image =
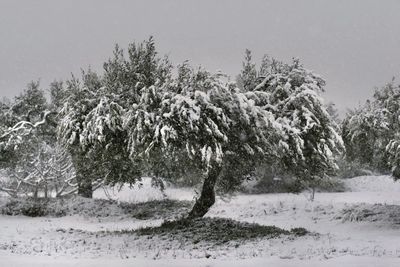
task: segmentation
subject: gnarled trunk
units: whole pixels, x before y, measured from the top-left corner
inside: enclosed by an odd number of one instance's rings
[[[215,202],[215,191],[214,189],[219,175],[221,171],[221,166],[213,166],[209,172],[205,180],[204,181],[200,197],[196,200],[195,204],[190,212],[188,216],[189,219],[200,218],[204,216]]]

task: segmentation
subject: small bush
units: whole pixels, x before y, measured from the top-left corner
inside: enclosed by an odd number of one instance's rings
[[[24,207],[23,208],[21,211],[22,214],[26,216],[33,217],[39,217],[47,215],[47,211],[45,206],[42,205],[44,204],[38,203],[31,203],[31,204]]]
[[[8,202],[6,203],[4,207],[1,208],[1,214],[10,215],[23,215],[31,217],[37,217],[44,216],[48,214],[47,207],[47,202],[43,201],[36,200],[31,198],[27,198],[29,199],[24,199],[24,201],[22,201],[18,199],[12,199]]]

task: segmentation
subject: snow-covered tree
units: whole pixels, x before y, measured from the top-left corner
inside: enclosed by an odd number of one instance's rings
[[[40,89],[40,83],[32,81],[27,86],[23,93],[15,97],[15,100],[11,108],[14,115],[19,119],[16,120],[24,120],[33,123],[42,119],[40,117],[47,107],[47,101],[45,97],[44,91]],[[14,121],[15,124],[17,121]]]
[[[104,76],[100,77],[90,71],[83,74],[82,81],[74,80],[68,83],[69,90],[65,105],[61,111],[61,120],[58,131],[61,142],[67,147],[72,156],[77,175],[78,184],[80,189],[78,193],[89,198],[92,194],[92,182],[97,181],[103,181],[110,183],[128,182],[133,183],[140,178],[137,164],[131,161],[127,149],[127,133],[122,126],[124,114],[140,99],[142,88],[165,81],[170,75],[170,65],[167,59],[160,59],[157,55],[154,42],[151,37],[149,40],[139,44],[133,43],[129,45],[126,59],[123,50],[117,46],[114,52],[114,57],[104,64]]]
[[[400,85],[396,85],[394,78],[390,83],[386,84],[382,89],[376,91],[374,95],[374,102],[377,107],[376,113],[381,116],[378,118],[383,129],[380,133],[378,140],[378,144],[379,148],[385,148],[382,152],[382,157],[388,165],[386,167],[392,171],[393,176],[396,180],[400,179],[400,149],[399,145],[400,139],[399,132],[400,134]]]
[[[68,93],[66,87],[64,86],[64,82],[54,80],[50,85],[49,91],[50,93],[50,108],[54,111],[59,112],[63,106],[65,101],[68,96]]]
[[[256,80],[258,76],[256,68],[256,64],[252,62],[252,55],[250,50],[246,48],[245,53],[244,61],[242,63],[242,68],[241,73],[237,76],[236,80],[238,87],[244,91],[248,91],[253,89],[256,85]]]
[[[389,155],[388,157],[389,163],[392,168],[392,175],[395,180],[399,180],[400,178],[400,137],[398,133],[392,138],[394,139],[391,139],[386,147],[386,151],[387,151]]]
[[[56,112],[51,110],[43,92],[40,88],[38,82],[31,82],[23,93],[19,95],[12,101],[2,104],[2,109],[0,126],[0,166],[5,172],[7,179],[3,181],[0,187],[3,191],[15,196],[22,194],[36,196],[40,193],[47,197],[49,193],[56,195],[73,190],[69,183],[73,183],[74,176],[73,169],[68,166],[69,158],[63,156],[63,152],[56,142]]]
[[[250,100],[239,90],[222,81],[222,77],[218,75],[213,75],[203,70],[194,71],[186,65],[179,68],[178,78],[159,85],[155,85],[143,88],[140,100],[127,114],[125,125],[129,133],[129,149],[132,160],[141,162],[146,168],[143,172],[154,172],[158,175],[168,176],[194,169],[204,173],[204,179],[201,193],[189,215],[191,218],[202,217],[215,202],[215,187],[219,179],[228,179],[235,180],[242,177],[223,175],[225,171],[233,168],[240,169],[234,164],[254,161],[258,158],[272,154],[274,144],[271,140],[275,133],[272,124],[272,117],[269,112],[254,105],[254,101]],[[244,175],[244,173],[236,173],[237,176]]]
[[[327,181],[328,177],[336,167],[335,154],[341,151],[343,144],[336,124],[328,113],[321,96],[325,82],[322,78],[303,67],[297,59],[290,64],[280,63],[276,61],[269,61],[274,65],[268,68],[270,72],[266,72],[262,82],[255,87],[252,92],[248,93],[249,97],[266,110],[273,114],[276,121],[284,131],[283,138],[279,141],[281,152],[279,162],[280,168],[287,173],[293,174],[304,187],[313,189],[321,183]]]
[[[11,100],[5,98],[2,100],[0,100],[0,131],[3,131],[9,127],[15,122],[16,118],[11,109],[12,104]]]
[[[7,178],[0,183],[0,190],[14,196],[23,194],[38,197],[41,192],[45,198],[51,194],[57,196],[74,191],[74,174],[73,170],[69,165],[70,159],[65,156],[65,152],[57,144],[54,140],[55,131],[52,112],[46,111],[40,116],[41,120],[34,123],[25,120],[21,120],[11,127],[3,128],[0,131],[0,168],[4,170]],[[27,118],[29,117],[21,116]]]
[[[383,134],[388,130],[385,116],[375,104],[368,101],[364,106],[349,112],[343,122],[342,127],[342,134],[346,148],[346,156],[347,160],[358,163],[362,166],[365,166],[374,170],[381,169],[380,166],[385,165],[385,148],[387,141],[385,145],[381,144]]]
[[[85,197],[92,197],[93,189],[93,183],[99,180],[101,162],[99,156],[101,151],[97,149],[97,142],[102,142],[105,136],[95,136],[98,132],[93,133],[88,131],[86,127],[89,122],[88,118],[94,118],[90,115],[100,102],[99,96],[101,89],[99,83],[92,81],[100,80],[95,73],[90,71],[82,74],[82,82],[75,78],[67,82],[67,88],[68,96],[65,100],[65,103],[59,114],[60,120],[58,126],[58,136],[60,141],[69,152],[75,169],[78,188],[78,194]]]
[[[58,197],[74,193],[77,189],[75,181],[75,175],[70,158],[66,151],[57,145],[53,146],[42,141],[36,140],[30,136],[25,136],[20,142],[19,146],[11,152],[18,155],[18,162],[15,162],[14,165],[8,165],[4,170],[7,178],[0,183],[0,191],[6,192],[12,196],[16,197],[20,195],[25,195],[32,196],[36,198],[40,196],[46,197]]]
[[[8,140],[13,136],[18,136],[18,131],[27,132],[26,127],[28,125],[33,125],[41,120],[47,104],[43,91],[39,87],[39,82],[32,82],[28,84],[26,89],[12,101],[5,102],[0,105],[2,110],[1,115],[0,125],[2,143],[4,148]],[[13,154],[8,150],[4,150],[0,161],[6,165],[15,160],[19,160],[13,158]]]
[[[400,112],[400,90],[398,85],[394,85],[394,80],[381,88],[376,90],[372,100],[368,100],[364,105],[348,113],[342,125],[343,137],[347,151],[346,155],[348,160],[352,162],[357,162],[374,170],[385,173],[396,166],[391,165],[394,161],[394,145],[397,139],[397,134],[400,129],[400,124],[399,120]],[[388,146],[391,141],[393,141],[390,146]]]
[[[339,129],[342,122],[339,116],[339,112],[337,108],[336,107],[335,103],[331,102],[330,102],[326,104],[326,109],[328,113],[332,119],[336,124],[339,127]]]

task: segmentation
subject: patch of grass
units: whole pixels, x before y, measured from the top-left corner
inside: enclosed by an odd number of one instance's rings
[[[309,231],[302,227],[297,227],[299,228],[292,228],[290,232],[295,235],[298,236],[304,236],[310,233],[309,232]]]
[[[368,204],[362,203],[364,204],[356,204],[342,210],[339,215],[336,216],[335,219],[341,220],[344,222],[360,222],[364,221],[369,222],[383,222],[390,223],[396,225],[400,225],[400,206],[396,205],[378,204]]]
[[[296,228],[290,231],[279,228],[275,226],[264,226],[257,224],[240,222],[229,219],[221,218],[200,218],[195,220],[184,219],[173,221],[167,221],[158,227],[148,227],[133,231],[139,235],[146,235],[150,237],[157,236],[167,239],[179,239],[196,244],[203,241],[221,244],[233,241],[248,240],[258,238],[274,238],[283,235],[293,235],[300,236],[305,235],[309,232],[303,228]]]

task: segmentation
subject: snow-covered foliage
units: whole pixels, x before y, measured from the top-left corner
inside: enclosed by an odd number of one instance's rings
[[[175,179],[193,173],[201,176],[213,169],[218,169],[218,184],[226,191],[234,189],[246,175],[250,175],[257,164],[268,163],[295,175],[306,187],[321,182],[335,167],[335,156],[341,148],[342,144],[336,125],[327,111],[320,96],[325,83],[322,78],[307,70],[296,60],[291,64],[285,64],[264,57],[259,73],[251,62],[251,53],[247,51],[244,70],[240,76],[242,85],[240,89],[220,74],[215,75],[203,70],[193,70],[186,62],[178,67],[177,75],[172,76],[169,63],[157,58],[154,43],[152,39],[139,45],[132,44],[128,50],[129,58],[125,60],[123,51],[117,47],[112,58],[105,65],[105,75],[101,79],[88,74],[81,85],[78,81],[69,83],[70,95],[61,112],[62,119],[59,128],[60,139],[76,156],[75,169],[81,169],[87,179],[108,178],[109,182],[135,182],[142,175]],[[82,159],[89,160],[92,166],[80,166]]]
[[[70,153],[77,173],[78,186],[80,189],[79,193],[91,196],[92,190],[92,186],[99,185],[111,177],[122,175],[130,166],[125,151],[124,144],[125,140],[122,129],[122,118],[124,111],[121,106],[106,95],[100,81],[96,77],[94,73],[88,73],[82,77],[82,84],[77,80],[68,81],[68,96],[63,107],[60,112],[60,121],[58,127],[58,136],[60,141]],[[90,80],[87,75],[90,75]]]
[[[395,180],[396,180],[400,179],[400,138],[399,133],[392,138],[389,143],[386,147],[386,151],[388,152],[389,156],[389,162],[392,168],[392,174]]]
[[[336,155],[342,150],[343,142],[338,132],[338,127],[329,114],[321,96],[325,82],[322,78],[302,66],[298,60],[294,60],[290,65],[272,60],[263,60],[263,70],[265,74],[261,82],[251,92],[245,93],[258,105],[273,115],[278,128],[282,131],[282,136],[279,141],[280,152],[279,169],[296,176],[301,184],[312,188],[325,181],[328,175],[336,168]]]
[[[398,152],[397,148],[398,140],[397,136],[400,129],[399,117],[400,115],[400,87],[392,81],[380,89],[376,90],[373,99],[367,101],[365,105],[355,110],[348,113],[343,123],[343,136],[346,147],[348,160],[361,163],[381,172],[386,172],[392,168],[394,169],[398,164]]]
[[[72,166],[71,160],[65,150],[58,146],[53,147],[45,143],[40,143],[34,153],[30,153],[24,152],[19,159],[19,164],[5,170],[7,178],[0,184],[0,190],[9,194],[15,197],[21,195],[26,195],[36,197],[57,197],[70,194],[76,192],[75,172]],[[33,141],[30,137],[29,141]]]
[[[127,50],[128,58],[126,59],[123,50],[117,46],[114,52],[114,57],[104,64],[105,73],[102,77],[91,71],[83,73],[81,81],[73,79],[67,83],[68,91],[64,106],[60,113],[61,119],[58,129],[58,135],[61,141],[71,153],[79,181],[88,183],[86,186],[90,192],[90,182],[103,180],[108,183],[127,182],[133,183],[140,178],[139,166],[129,159],[128,148],[127,144],[128,140],[127,131],[122,127],[126,112],[141,99],[143,87],[162,83],[170,74],[170,65],[167,59],[158,59],[153,39],[148,40],[139,44],[132,43]]]
[[[110,143],[110,134],[122,130],[122,118],[124,111],[121,106],[106,97],[101,97],[99,101],[95,100],[91,100],[94,102],[99,102],[90,109],[83,106],[83,110],[89,111],[84,116],[80,115],[74,108],[78,106],[83,101],[76,102],[72,100],[69,100],[61,112],[65,115],[60,124],[60,135],[63,141],[68,145],[72,146],[77,145],[83,152],[98,143]],[[78,122],[79,118],[82,121]]]
[[[84,135],[86,118],[91,111],[96,107],[99,101],[96,93],[101,88],[92,88],[85,85],[82,86],[77,78],[70,81],[68,81],[68,98],[66,98],[63,107],[60,112],[60,122],[58,126],[58,132],[61,142],[68,146],[75,146],[84,151],[85,146],[81,147],[81,143],[85,143],[87,135]]]
[[[123,51],[117,47],[113,58],[106,63],[104,77],[95,77],[90,73],[82,78],[82,82],[75,80],[68,82],[68,97],[60,113],[61,118],[58,130],[60,140],[72,154],[75,167],[78,173],[82,173],[82,179],[91,180],[105,178],[107,182],[134,182],[144,175],[153,177],[178,178],[187,173],[202,175],[217,165],[222,170],[223,180],[236,181],[228,186],[237,185],[239,180],[250,171],[256,161],[273,154],[276,142],[271,141],[277,134],[273,124],[273,117],[269,111],[258,106],[234,85],[224,80],[225,76],[211,74],[203,70],[194,71],[186,62],[178,67],[177,77],[172,77],[170,65],[167,60],[159,59],[151,39],[138,45],[134,44],[130,45],[128,51],[128,59],[125,59]]]
[[[251,51],[247,49],[245,51],[245,56],[244,61],[242,64],[242,69],[240,74],[238,75],[236,80],[237,82],[238,87],[242,89],[243,91],[247,91],[251,90],[257,85],[256,82],[258,75],[256,68],[256,65],[252,62],[252,58]]]
[[[268,157],[271,153],[273,145],[270,138],[274,133],[272,126],[272,115],[259,107],[236,88],[225,82],[221,75],[214,75],[201,69],[197,71],[191,69],[186,65],[179,68],[178,78],[167,82],[159,86],[155,85],[143,88],[140,101],[128,112],[125,125],[129,133],[129,149],[131,157],[134,161],[143,161],[150,171],[159,171],[165,176],[170,176],[180,172],[184,172],[193,168],[207,172],[216,166],[227,167],[234,161],[246,162],[248,159],[254,161],[262,155]],[[225,177],[234,180],[237,177]]]
[[[360,161],[360,163],[367,164],[377,168],[377,163],[382,163],[382,145],[379,139],[388,129],[388,125],[384,114],[380,108],[375,103],[367,102],[364,106],[348,113],[343,123],[343,137],[345,141],[347,153],[347,158],[350,160]]]
[[[129,44],[126,54],[117,44],[112,55],[114,56],[104,63],[104,73],[103,82],[105,89],[108,93],[112,93],[118,103],[125,108],[129,108],[133,104],[140,100],[140,90],[144,87],[152,86],[157,83],[164,83],[171,75],[172,66],[167,57],[162,58],[158,57],[154,40],[151,36],[148,40],[140,43],[133,43]]]
[[[10,121],[2,122],[3,126],[0,131],[0,149],[1,153],[0,162],[0,167],[4,170],[7,177],[0,185],[0,190],[14,196],[25,194],[37,197],[40,193],[46,196],[53,195],[57,196],[74,191],[74,171],[71,165],[71,160],[62,148],[58,146],[55,140],[55,128],[54,113],[46,109],[47,105],[42,91],[38,89],[38,85],[34,86],[30,85],[23,95],[17,96],[14,102],[9,105],[9,109],[5,113],[15,121],[19,121],[13,125],[8,127],[5,123],[10,123]]]
[[[62,81],[58,81],[56,80],[51,83],[50,84],[49,90],[50,96],[50,107],[53,111],[58,112],[60,111],[64,104],[64,102],[68,96],[68,92],[65,87],[65,83]]]
[[[16,96],[13,104],[11,108],[13,115],[18,119],[13,122],[13,125],[19,121],[25,120],[33,123],[41,120],[41,116],[43,112],[47,109],[47,102],[43,90],[41,90],[39,82],[32,82],[27,85],[26,89],[21,95]]]

